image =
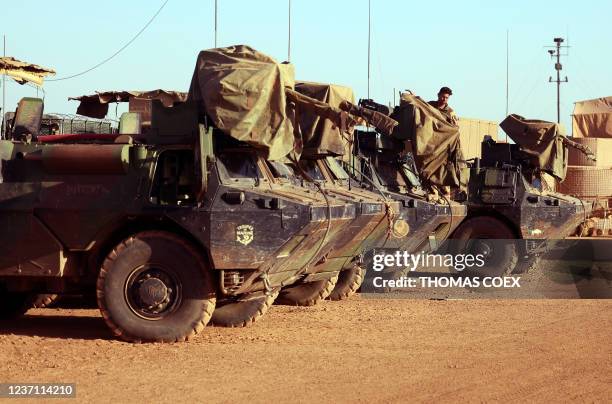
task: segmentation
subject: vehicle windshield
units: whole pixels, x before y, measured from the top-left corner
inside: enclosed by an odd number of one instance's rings
[[[245,152],[225,152],[217,155],[221,170],[230,178],[235,179],[251,179],[256,180],[262,178],[262,174],[257,165],[255,158],[251,153]]]
[[[325,181],[325,177],[318,166],[316,160],[301,160],[299,163],[301,168],[315,181]]]

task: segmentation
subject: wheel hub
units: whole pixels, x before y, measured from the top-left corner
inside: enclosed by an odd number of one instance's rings
[[[168,289],[162,280],[155,278],[150,278],[145,280],[141,283],[138,291],[141,301],[146,305],[150,307],[158,306],[166,301],[168,297]]]
[[[132,311],[139,316],[151,320],[158,320],[173,312],[175,308],[179,305],[182,298],[180,288],[177,279],[168,272],[159,268],[144,267],[137,270],[131,275],[126,287],[126,299],[129,306]]]
[[[490,256],[492,253],[492,248],[486,241],[482,240],[478,240],[475,244],[474,249],[475,254],[480,254],[484,256],[485,258]]]

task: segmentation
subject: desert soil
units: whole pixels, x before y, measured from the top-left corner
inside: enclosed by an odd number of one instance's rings
[[[127,402],[234,402],[238,401],[285,402],[491,401],[577,401],[604,402],[612,399],[612,300],[463,300],[387,299],[356,296],[344,302],[326,302],[314,307],[274,306],[260,321],[245,329],[207,328],[191,342],[174,344],[129,344],[114,339],[96,309],[35,309],[17,322],[0,325],[0,382],[51,382],[76,383],[78,401]]]

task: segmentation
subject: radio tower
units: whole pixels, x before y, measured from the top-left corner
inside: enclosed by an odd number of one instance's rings
[[[561,83],[568,83],[567,75],[562,81],[560,77],[560,72],[562,69],[562,65],[560,62],[560,56],[567,56],[567,54],[561,54],[561,48],[569,48],[569,46],[564,46],[560,45],[564,42],[563,38],[557,37],[559,38],[554,38],[555,46],[547,47],[550,48],[548,52],[552,58],[556,58],[555,69],[557,73],[557,78],[553,81],[552,76],[548,78],[550,83],[555,82],[557,85],[557,122],[560,123],[560,89]]]

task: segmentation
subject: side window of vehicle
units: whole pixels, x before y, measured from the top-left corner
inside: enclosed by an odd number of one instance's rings
[[[192,150],[165,150],[158,157],[153,183],[150,194],[150,201],[155,204],[162,205],[172,205],[176,206],[191,205],[195,203],[195,180],[194,157]]]

